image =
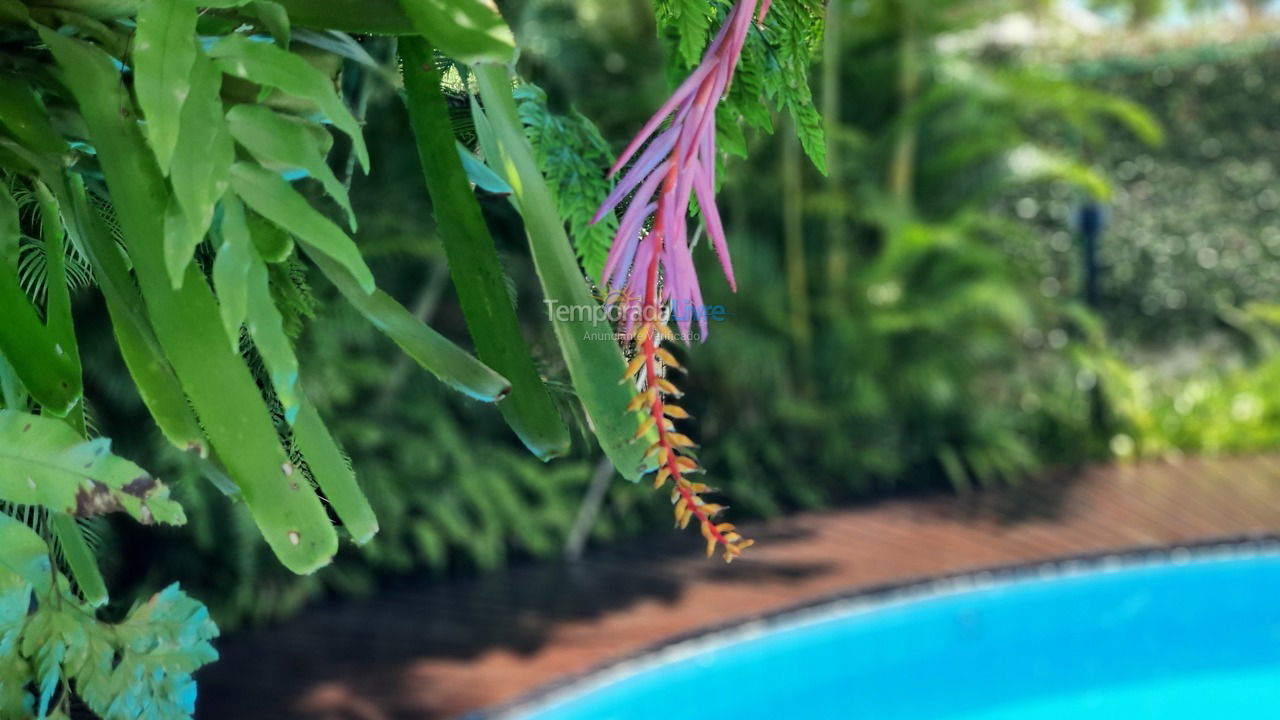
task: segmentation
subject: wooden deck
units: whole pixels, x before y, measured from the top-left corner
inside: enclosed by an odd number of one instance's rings
[[[744,561],[729,566],[702,558],[696,533],[668,533],[651,543],[596,552],[576,566],[548,565],[524,567],[463,581],[431,582],[313,609],[282,625],[220,642],[223,659],[201,675],[199,719],[308,718],[340,720],[432,719],[464,715],[511,700],[544,684],[700,628],[770,612],[859,588],[978,568],[1079,554],[1280,532],[1280,456],[1210,460],[1192,459],[1058,473],[1009,491],[886,502],[851,509],[799,514],[746,528],[758,542]]]

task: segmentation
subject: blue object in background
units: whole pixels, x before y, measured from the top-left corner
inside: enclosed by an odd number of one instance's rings
[[[518,716],[526,720],[679,720],[685,718],[785,719],[866,718],[870,720],[1157,720],[1280,718],[1280,554],[1243,558],[1204,559],[1043,579],[1020,580],[887,605],[855,607],[769,626],[744,639],[713,643],[706,649],[666,661]]]

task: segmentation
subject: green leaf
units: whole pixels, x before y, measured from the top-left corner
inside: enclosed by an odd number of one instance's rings
[[[176,206],[172,202],[167,212],[165,230],[165,259],[174,287],[179,287],[196,248],[203,239],[211,224],[216,204],[228,187],[230,167],[234,159],[234,146],[223,116],[223,106],[220,98],[221,74],[201,51],[195,57],[189,94],[181,112],[181,126],[170,172]]]
[[[78,665],[69,661],[65,665],[77,691],[91,710],[105,718],[138,718],[142,720],[167,720],[171,718],[190,718],[195,710],[196,686],[190,674],[219,657],[209,641],[219,634],[204,605],[180,591],[175,583],[133,608],[124,621],[116,626],[95,626],[84,654],[86,661]]]
[[[243,36],[233,35],[218,40],[209,51],[223,72],[264,86],[277,88],[283,92],[313,102],[331,122],[350,137],[361,166],[367,173],[369,165],[368,153],[359,124],[339,98],[330,79],[300,56],[266,43],[255,42]]]
[[[515,61],[515,40],[493,0],[401,0],[401,5],[417,32],[445,55],[464,63],[489,62],[504,64]]]
[[[597,305],[579,268],[553,200],[531,152],[514,103],[508,71],[497,65],[476,65],[475,70],[488,119],[501,156],[496,165],[515,190],[514,203],[523,216],[532,254],[555,331],[574,386],[591,420],[600,445],[621,474],[634,482],[639,479],[645,443],[632,440],[637,426],[633,416],[624,411],[633,393],[618,381],[623,377],[626,363],[614,338],[614,330],[600,313],[576,311],[580,309],[593,310]],[[564,305],[576,310],[564,316],[554,310]]]
[[[323,149],[315,131],[322,129],[303,121],[282,115],[266,107],[255,105],[237,105],[226,113],[231,135],[264,166],[272,170],[302,169],[321,183],[327,192],[346,211],[349,226],[354,233],[358,225],[346,189],[325,161]]]
[[[5,653],[0,646],[0,716],[9,717],[22,717],[27,713],[31,701],[26,689],[27,681],[27,663],[14,653]],[[0,594],[0,635],[6,631],[5,614],[17,617],[16,624],[20,625],[25,619],[17,616],[17,608],[21,607],[25,609],[30,603],[30,588],[16,588],[5,594]]]
[[[177,145],[182,107],[192,87],[192,69],[196,59],[197,47],[196,31],[197,5],[187,0],[147,0],[138,10],[136,35],[132,44],[132,62],[135,78],[135,91],[139,107],[146,121],[146,134],[162,173],[167,175]]]
[[[8,263],[0,263],[0,307],[5,308],[5,319],[0,324],[0,351],[11,365],[33,398],[48,412],[59,417],[65,416],[80,399],[82,389],[79,370],[71,355],[63,349],[44,325],[22,289],[14,266]]]
[[[241,162],[232,167],[232,186],[236,194],[252,209],[281,228],[291,233],[317,251],[339,263],[356,278],[365,293],[373,292],[375,285],[372,273],[365,263],[355,243],[335,224],[316,210],[280,176],[253,164]]]
[[[23,635],[20,652],[30,660],[34,660],[35,679],[39,692],[36,718],[48,717],[50,703],[62,677],[62,666],[65,661],[69,661],[68,654],[69,645],[81,651],[87,643],[84,626],[67,613],[54,609],[48,612],[37,613],[31,618]]]
[[[417,33],[398,0],[327,0],[321,3],[314,0],[278,0],[286,8],[293,27],[304,27],[322,30],[336,30],[349,33],[404,35]]]
[[[28,584],[43,592],[47,592],[52,585],[53,572],[46,543],[36,532],[23,523],[4,513],[0,513],[0,548],[4,548],[0,555],[0,568],[19,577]],[[8,641],[4,636],[0,636],[0,650],[5,649]],[[21,608],[24,615],[29,611],[29,606]],[[0,652],[0,657],[6,656],[4,652]]]
[[[73,517],[64,513],[50,513],[50,521],[55,535],[62,550],[62,555],[87,604],[92,607],[100,607],[108,603],[109,597],[105,583],[93,553],[85,539],[79,525]]]
[[[79,353],[74,328],[66,269],[66,235],[59,205],[48,188],[43,183],[35,181],[35,192],[40,213],[42,239],[45,245],[47,281],[46,320],[51,336],[79,367]]]
[[[505,397],[512,387],[506,379],[422,322],[394,299],[379,289],[367,294],[346,269],[310,247],[305,239],[299,237],[312,260],[348,301],[378,329],[389,337],[424,368],[450,387],[480,401],[495,402]]]
[[[224,218],[212,273],[213,284],[217,295],[221,319],[233,352],[240,352],[240,328],[247,318],[249,303],[248,278],[254,257],[254,250],[246,229],[237,232],[237,222]],[[238,212],[241,216],[238,225],[244,226],[243,207],[238,201],[224,204],[224,213]],[[236,210],[229,209],[233,203]]]
[[[300,399],[301,407],[293,427],[294,437],[312,475],[327,500],[357,545],[366,544],[378,531],[378,521],[367,499],[357,484],[351,468],[312,403],[305,396]]]
[[[608,144],[591,121],[576,111],[564,116],[554,115],[547,110],[545,93],[538,87],[526,82],[518,86],[514,92],[526,136],[562,218],[566,220],[574,248],[589,278],[596,279],[600,277],[616,232],[618,219],[614,213],[608,213],[598,222],[591,222],[596,211],[612,188],[605,175],[615,160]]]
[[[88,257],[97,283],[105,299],[117,345],[141,398],[166,439],[181,451],[195,450],[201,457],[207,454],[206,441],[179,383],[148,322],[142,300],[116,243],[88,203],[82,181],[76,176],[72,184],[57,183],[54,188],[63,206],[72,208],[67,225]],[[61,176],[54,175],[51,179],[57,181]]]
[[[246,219],[250,232],[254,247],[259,257],[270,263],[282,263],[292,256],[295,244],[291,235],[254,212],[246,212]]]
[[[450,271],[479,359],[511,381],[511,395],[498,406],[505,419],[533,454],[546,461],[565,454],[569,448],[570,436],[526,345],[508,295],[496,248],[459,158],[458,147],[451,133],[439,133],[439,128],[449,126],[448,106],[440,88],[440,77],[432,64],[432,48],[421,38],[403,38],[399,45],[404,66],[406,101],[439,232],[449,259]]]
[[[462,144],[455,140],[458,154],[466,176],[469,181],[487,192],[503,195],[509,195],[514,191],[506,182]]]
[[[19,240],[21,236],[19,210],[7,186],[0,184],[0,265],[16,267],[18,259]]]
[[[514,168],[506,166],[498,166],[506,160],[500,149],[492,127],[477,97],[473,93],[470,97],[471,118],[476,134],[477,144],[488,166],[494,169],[500,178],[506,179],[514,176]]]
[[[308,483],[292,483],[292,471],[257,386],[241,358],[228,350],[215,299],[201,274],[192,266],[180,292],[174,290],[167,280],[161,237],[166,194],[164,184],[135,123],[129,117],[129,98],[113,61],[96,47],[42,28],[41,36],[63,68],[62,79],[77,101],[106,179],[155,334],[220,459],[225,463],[265,539],[285,566],[298,573],[310,573],[331,561],[338,540],[321,503]]]
[[[803,149],[817,170],[825,176],[827,172],[826,163],[826,142],[823,121],[811,99],[807,102],[788,103],[787,106],[791,113],[794,127]]]
[[[67,151],[68,145],[51,123],[49,114],[29,85],[13,75],[0,75],[0,123],[20,144],[34,152],[42,154],[60,154]]]
[[[291,344],[284,330],[282,317],[271,295],[267,267],[254,251],[243,208],[238,199],[230,195],[223,202],[224,214],[222,224],[223,247],[231,246],[238,262],[241,255],[247,256],[248,262],[243,274],[235,279],[241,281],[243,289],[236,299],[245,301],[245,317],[249,333],[269,373],[274,388],[284,408],[286,421],[292,426],[298,411],[298,363]],[[223,321],[227,325],[227,314],[223,312]]]
[[[169,197],[163,220],[163,242],[165,263],[169,278],[174,288],[179,289],[186,275],[186,270],[192,259],[196,248],[203,239],[203,235],[195,236],[190,231],[186,216],[175,197]]]
[[[388,82],[393,87],[398,85],[398,73],[389,69],[371,55],[362,43],[349,34],[335,30],[318,31],[303,29],[295,33],[295,40],[317,50],[351,61]]]
[[[654,14],[659,27],[666,28],[669,34],[673,35],[676,42],[678,60],[683,67],[691,68],[699,62],[708,39],[714,7],[705,0],[657,0],[654,4]]]
[[[299,399],[298,386],[298,362],[283,325],[283,319],[271,295],[267,266],[261,259],[254,256],[247,278],[249,293],[247,328],[270,375],[272,384],[283,407],[286,422],[292,424],[297,417]]]
[[[168,489],[136,465],[110,452],[110,441],[104,438],[86,441],[63,421],[11,410],[0,410],[0,498],[13,503],[40,506],[79,517],[123,511],[144,523],[182,524],[185,520],[180,506],[168,498]]]
[[[29,12],[25,4],[16,0],[0,0],[0,19],[14,23],[21,24],[26,24],[30,19]]]
[[[35,180],[35,192],[39,209],[46,261],[46,323],[50,336],[56,344],[55,350],[61,349],[69,358],[81,383],[83,374],[72,314],[70,291],[66,269],[66,233],[61,216],[60,207],[45,184]],[[85,434],[84,406],[82,398],[66,416],[67,421],[81,435]]]
[[[1013,149],[1008,158],[1009,172],[1017,182],[1030,183],[1047,179],[1060,180],[1077,186],[1084,190],[1091,198],[1106,202],[1110,197],[1113,189],[1107,179],[1090,167],[1073,159],[1067,155],[1051,152],[1029,144],[1024,144]]]
[[[283,49],[288,49],[291,41],[291,31],[288,13],[281,3],[265,0],[254,0],[251,6],[259,19],[266,27],[279,46]]]

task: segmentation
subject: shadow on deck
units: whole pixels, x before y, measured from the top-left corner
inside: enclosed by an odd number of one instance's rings
[[[1248,458],[1190,459],[1059,472],[1015,488],[963,496],[891,501],[857,508],[798,514],[745,528],[758,542],[744,561],[728,566],[704,559],[689,533],[671,533],[645,544],[594,552],[577,565],[532,565],[460,581],[436,582],[311,609],[278,626],[220,641],[221,661],[202,672],[198,718],[368,720],[446,718],[505,702],[538,686],[699,628],[778,610],[850,590],[978,568],[1080,554],[1270,533],[1280,529],[1280,457],[1257,456]]]

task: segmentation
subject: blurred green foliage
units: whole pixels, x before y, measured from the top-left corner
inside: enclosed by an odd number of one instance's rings
[[[807,163],[794,136],[743,133],[748,159],[728,158],[720,198],[741,291],[730,294],[707,252],[696,251],[709,304],[724,304],[729,317],[711,326],[709,342],[678,351],[689,370],[687,403],[711,483],[726,489],[741,517],[892,493],[971,488],[1018,481],[1043,466],[1177,449],[1221,451],[1267,447],[1280,435],[1268,396],[1280,397],[1280,372],[1254,314],[1231,313],[1249,300],[1271,300],[1268,228],[1274,228],[1265,157],[1273,139],[1270,54],[1177,65],[1121,59],[1106,67],[1026,66],[1009,53],[941,54],[933,39],[1028,5],[1010,0],[947,0],[938,3],[846,2],[823,47],[832,81],[814,105],[825,117],[827,178]],[[242,508],[221,501],[188,460],[169,453],[148,466],[165,475],[193,521],[158,549],[137,528],[114,524],[102,537],[108,559],[145,551],[154,559],[145,574],[104,563],[118,580],[180,579],[226,626],[280,616],[320,593],[369,591],[388,574],[415,571],[466,572],[560,552],[597,461],[550,332],[519,221],[503,197],[480,194],[529,347],[576,435],[573,455],[545,465],[525,453],[490,409],[408,374],[393,347],[354,315],[318,276],[274,275],[271,286],[317,314],[298,340],[312,397],[355,466],[381,524],[381,533],[360,553],[345,544],[335,566],[308,578],[290,575],[273,562]],[[572,179],[602,165],[662,99],[667,81],[652,67],[688,63],[687,53],[662,41],[649,0],[524,0],[503,6],[523,49],[520,72],[541,88],[523,90],[523,120],[559,152],[540,156],[586,266],[598,263],[602,241],[581,223],[602,187]],[[404,147],[408,125],[389,88],[374,82],[367,118],[373,173],[352,185],[362,252],[387,291],[450,338],[465,337],[465,324],[449,288],[419,167]],[[628,483],[613,483],[592,534],[596,542],[659,529],[669,522],[662,498]],[[1112,209],[1102,249],[1102,303],[1097,313],[1082,307],[1074,214],[1088,197],[1107,199]],[[86,365],[103,405],[95,420],[120,437],[140,416],[109,362]],[[1186,349],[1188,372],[1142,364],[1145,351],[1163,352],[1174,343]],[[1214,327],[1226,334],[1220,357],[1200,341]],[[161,443],[135,434],[119,441],[154,454]],[[462,120],[454,131],[467,143],[470,127]]]
[[[1097,89],[1136,100],[1159,120],[1168,139],[1160,148],[1151,148],[1114,132],[1101,139],[1077,139],[1115,187],[1100,248],[1100,312],[1118,348],[1132,357],[1183,343],[1199,343],[1208,332],[1240,336],[1222,316],[1223,309],[1241,307],[1253,301],[1274,302],[1280,274],[1280,191],[1273,157],[1280,148],[1280,134],[1272,120],[1280,99],[1275,46],[1265,45],[1245,53],[1226,53],[1207,48],[1177,51],[1146,58],[1119,57],[1065,67]],[[1038,256],[1046,288],[1072,287],[1078,280],[1078,251],[1071,238],[1078,197],[1070,187],[1057,184],[1026,188],[1010,202],[1014,215],[1039,225],[1045,240],[1022,250]]]

